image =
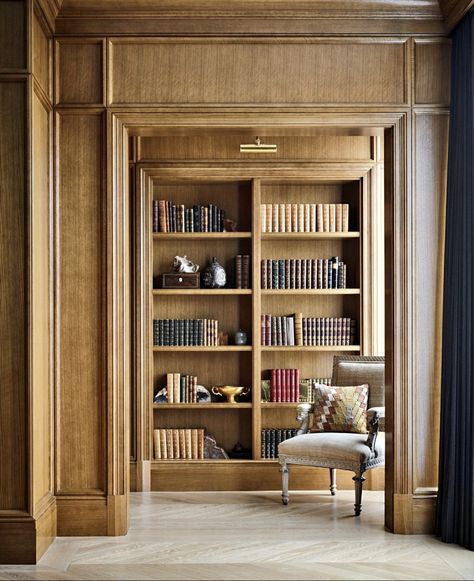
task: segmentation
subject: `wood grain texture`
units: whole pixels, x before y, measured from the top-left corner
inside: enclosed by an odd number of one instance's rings
[[[33,22],[32,26],[33,40],[33,58],[32,71],[37,81],[50,101],[52,101],[52,41],[46,26],[43,22],[41,17],[36,10],[33,13]]]
[[[51,135],[50,114],[36,93],[33,96],[33,113],[32,122],[33,142],[32,177],[34,193],[31,208],[31,274],[33,283],[31,291],[32,359],[32,389],[34,395],[32,399],[33,447],[33,472],[32,476],[33,498],[35,509],[45,496],[52,493],[53,488],[52,475],[53,463],[52,394],[52,362],[53,334],[52,316],[53,312],[52,297],[52,232],[51,225],[52,207],[50,159],[51,155]]]
[[[103,299],[104,278],[103,201],[102,187],[103,121],[101,114],[79,114],[57,115],[57,149],[58,177],[56,210],[57,214],[57,281],[57,409],[56,490],[59,495],[67,493],[99,494],[105,491],[106,456],[104,451],[105,439],[105,400],[104,335],[105,315]]]
[[[24,81],[11,82],[0,80],[0,124],[1,128],[0,151],[0,251],[1,255],[0,296],[0,342],[2,349],[0,360],[0,437],[2,444],[2,452],[0,456],[0,510],[11,510],[28,511],[28,456],[29,452],[28,409],[28,374],[29,364],[28,341],[28,306],[26,294],[29,282],[27,255],[28,234],[27,229],[28,197],[26,169],[27,135],[27,87]]]
[[[449,116],[447,112],[417,112],[414,116],[414,158],[415,162],[414,189],[415,208],[414,227],[415,238],[414,267],[415,288],[424,290],[415,294],[414,312],[415,332],[414,422],[414,466],[413,489],[431,487],[436,488],[438,476],[439,416],[441,379],[442,319],[442,308],[444,253],[444,231],[447,173],[447,152]]]
[[[55,104],[60,105],[102,105],[104,100],[103,63],[103,42],[99,40],[75,39],[69,41],[65,39],[57,39],[55,45],[56,64],[55,77]]]
[[[26,24],[26,3],[22,0],[5,0],[0,3],[0,71],[15,71],[26,70],[28,66],[26,42],[27,27]]]
[[[440,7],[443,14],[445,18],[447,29],[451,31],[455,27],[474,4],[474,0],[439,0]]]
[[[60,497],[57,498],[57,521],[58,525],[57,532],[58,536],[103,536],[107,534],[107,500],[105,497],[92,499],[85,497]]]
[[[404,75],[405,65],[405,42],[392,39],[379,40],[309,40],[302,42],[281,39],[242,41],[220,40],[123,40],[115,39],[109,43],[109,65],[108,92],[110,104],[231,104],[235,105],[254,104],[317,104],[321,103],[348,104],[403,104],[408,101]],[[333,62],[345,62],[345,67],[334,69]]]
[[[416,105],[431,105],[435,104],[443,106],[449,105],[450,99],[451,71],[451,43],[447,40],[440,40],[434,41],[419,39],[415,39],[414,45],[415,67],[415,82],[414,99]]]

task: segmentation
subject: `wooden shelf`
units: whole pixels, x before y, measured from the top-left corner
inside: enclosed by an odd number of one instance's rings
[[[213,409],[248,409],[252,408],[252,403],[247,402],[231,404],[223,402],[222,403],[216,402],[209,403],[184,403],[162,404],[153,404],[153,409],[183,409],[181,410],[197,409],[201,410],[206,409],[206,410]]]
[[[210,296],[214,295],[221,296],[248,295],[252,295],[252,289],[234,289],[230,288],[216,289],[153,289],[153,295],[158,296],[180,295],[199,296]]]
[[[261,295],[280,295],[282,296],[287,295],[322,295],[326,296],[337,295],[359,295],[361,291],[359,288],[347,288],[345,289],[261,289]]]
[[[305,402],[261,402],[260,404],[262,408],[295,408],[299,405]]]
[[[185,239],[200,240],[225,239],[248,239],[252,236],[251,232],[179,232],[171,233],[152,233],[153,240],[160,240],[160,241]]]
[[[261,346],[262,351],[310,351],[317,352],[315,351],[326,352],[359,352],[361,349],[359,345],[351,345],[347,346]]]
[[[295,239],[301,240],[306,239],[319,239],[323,240],[334,239],[351,239],[360,237],[360,232],[353,231],[355,232],[320,232],[312,233],[308,232],[269,233],[261,233],[261,240]]]
[[[227,345],[223,346],[153,346],[153,351],[156,352],[224,352],[231,352],[248,351],[252,351],[252,346],[250,345],[236,346],[238,345]]]
[[[229,464],[239,464],[243,462],[255,462],[250,459],[235,459],[231,458],[229,459],[165,459],[159,460],[155,459],[150,462],[153,464],[158,464],[165,463],[169,464],[172,463],[187,464],[185,463],[194,464],[200,463],[211,464],[213,463],[218,464],[224,463]]]

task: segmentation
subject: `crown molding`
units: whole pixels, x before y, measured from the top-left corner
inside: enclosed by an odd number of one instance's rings
[[[440,7],[445,19],[447,30],[452,31],[464,16],[474,5],[474,0],[439,0]]]

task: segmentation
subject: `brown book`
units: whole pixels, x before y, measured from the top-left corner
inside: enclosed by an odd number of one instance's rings
[[[161,452],[160,431],[159,429],[154,429],[153,431],[154,451],[154,458],[157,459],[161,459],[162,457]]]
[[[185,228],[186,223],[185,216],[185,208],[184,204],[181,204],[180,207],[180,230],[181,232],[185,232],[186,230],[186,226]]]
[[[330,221],[329,204],[323,204],[323,232],[329,232],[330,230]]]
[[[166,206],[166,202],[165,200],[161,200],[157,203],[159,203],[159,228],[161,232],[167,232],[168,230]]]
[[[348,232],[349,230],[349,204],[343,204],[342,211],[342,231],[344,232]]]
[[[265,233],[266,231],[267,233],[267,223],[266,204],[261,204],[261,212],[260,216],[261,220],[261,232]]]
[[[185,456],[188,460],[193,458],[192,453],[192,430],[188,428],[189,429],[185,429]]]
[[[317,231],[317,206],[315,203],[311,203],[313,204],[310,204],[310,232],[314,232],[313,233]]]
[[[168,457],[167,452],[166,431],[165,429],[159,429],[160,450],[162,459],[167,459]]]
[[[166,440],[167,458],[170,459],[174,459],[173,440],[172,433],[172,429],[167,428],[169,429],[166,429]]]
[[[192,459],[198,459],[199,457],[198,433],[198,431],[200,430],[192,428],[194,429],[191,429],[191,434],[192,454]]]
[[[279,224],[280,232],[285,232],[286,230],[286,219],[285,208],[285,204],[279,204]]]
[[[167,373],[167,395],[168,403],[174,403],[174,374],[172,373]]]
[[[272,204],[266,204],[266,226],[267,230],[266,231],[270,233],[274,232],[273,225],[273,211]]]
[[[179,457],[182,459],[187,459],[186,453],[185,436],[185,430],[181,428],[181,429],[178,430],[179,440]]]
[[[277,204],[272,204],[272,228],[273,232],[280,232],[279,223],[279,205]]]
[[[292,232],[292,207],[290,203],[286,203],[285,206],[285,228],[286,232]]]
[[[294,317],[295,337],[295,344],[301,346],[303,345],[303,320],[302,313],[296,313],[292,316]]]
[[[193,399],[193,403],[198,403],[197,398],[197,376],[192,376],[192,387]]]
[[[242,285],[242,255],[238,254],[235,258],[235,272],[236,288],[239,289],[243,288]]]
[[[176,459],[180,459],[179,440],[179,433],[178,429],[172,429],[171,432],[172,432],[173,450],[173,458]]]
[[[324,211],[323,204],[317,204],[317,232],[323,232],[324,230]]]
[[[303,204],[298,204],[298,232],[304,232],[305,230],[305,205]]]
[[[308,203],[304,204],[304,232],[310,232],[310,222],[311,220],[310,205],[311,204]]]
[[[242,258],[242,288],[247,289],[251,288],[250,287],[250,256],[248,255],[243,255]]]
[[[292,232],[297,232],[299,231],[298,226],[298,204],[292,204],[291,207],[291,216]]]
[[[335,232],[336,230],[336,204],[329,204],[329,231],[331,232]]]
[[[262,258],[261,263],[261,287],[262,289],[266,289],[268,288],[267,283],[267,260]]]
[[[336,204],[336,232],[343,232],[343,206],[341,203],[337,203],[339,204]]]
[[[180,374],[178,373],[174,373],[173,376],[173,388],[174,394],[173,399],[174,403],[180,403]]]
[[[198,458],[200,459],[204,459],[204,429],[198,429]]]

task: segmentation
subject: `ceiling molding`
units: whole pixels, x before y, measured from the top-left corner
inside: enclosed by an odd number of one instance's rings
[[[440,7],[445,19],[447,30],[452,31],[464,16],[474,5],[474,0],[439,0]]]
[[[34,0],[34,5],[36,10],[40,12],[43,16],[53,34],[55,27],[55,22],[61,8],[62,0]]]

